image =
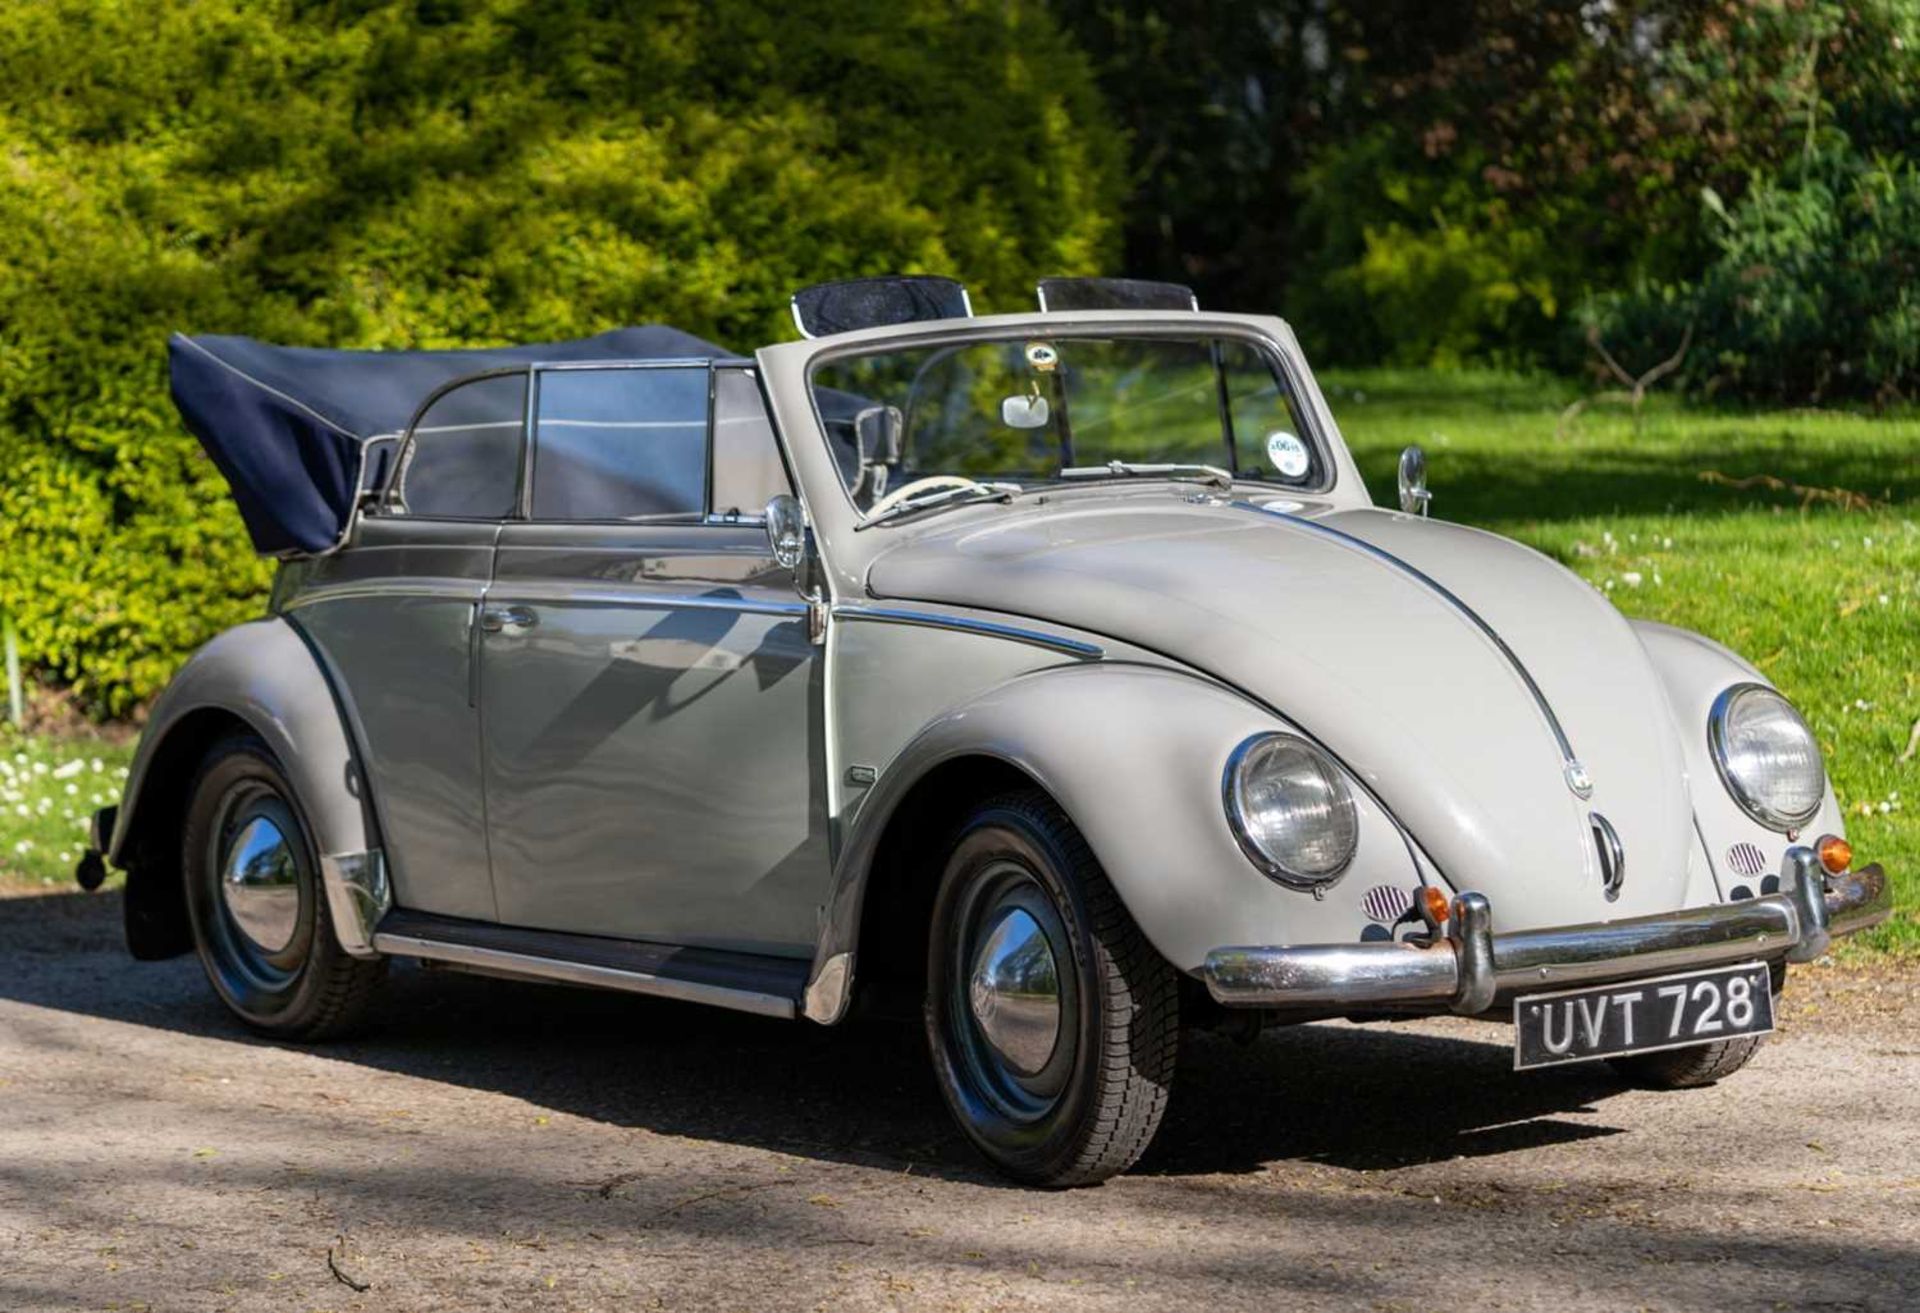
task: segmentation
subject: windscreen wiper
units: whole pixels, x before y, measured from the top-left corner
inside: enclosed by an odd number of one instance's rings
[[[1170,463],[1138,463],[1113,460],[1098,466],[1075,466],[1062,469],[1058,477],[1064,479],[1095,479],[1115,477],[1161,477],[1179,479],[1195,479],[1215,486],[1224,491],[1231,490],[1235,479],[1232,473],[1219,467],[1205,464]]]
[[[977,501],[1009,501],[1023,489],[1019,485],[1002,483],[949,486],[930,490],[925,493],[898,502],[876,515],[871,515],[855,526],[856,530],[866,529],[910,513]]]

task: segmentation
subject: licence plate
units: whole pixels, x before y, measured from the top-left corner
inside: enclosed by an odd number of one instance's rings
[[[1528,1069],[1682,1047],[1774,1030],[1769,968],[1756,962],[1726,968],[1518,998],[1514,1001],[1515,1070]]]

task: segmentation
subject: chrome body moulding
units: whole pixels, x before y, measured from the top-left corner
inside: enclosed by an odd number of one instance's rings
[[[1509,666],[1534,703],[1562,755],[1564,777],[1570,790],[1582,799],[1592,796],[1593,783],[1585,767],[1578,757],[1561,720],[1528,667],[1493,626],[1457,594],[1402,557],[1360,537],[1314,519],[1252,501],[1235,500],[1234,507],[1277,518],[1308,531],[1324,535],[1385,564],[1425,587],[1479,632]]]
[[[1051,649],[1089,661],[1098,661],[1106,655],[1101,646],[1066,636],[968,616],[921,610],[870,606],[856,603],[839,603],[831,606],[831,616],[837,620],[854,620],[949,629],[997,637]]]
[[[1495,934],[1495,909],[1483,894],[1465,891],[1453,900],[1449,935],[1430,941],[1218,948],[1209,953],[1200,973],[1213,997],[1224,1005],[1336,1013],[1447,1012],[1477,1016],[1517,993],[1649,976],[1754,959],[1809,961],[1826,952],[1833,938],[1869,928],[1889,916],[1892,898],[1884,872],[1878,864],[1828,877],[1810,848],[1795,845],[1784,856],[1780,894],[1622,920]]]
[[[781,1019],[792,1019],[797,1014],[794,1000],[767,992],[674,978],[645,971],[468,944],[446,942],[408,934],[381,932],[374,934],[374,945],[383,954],[412,957],[488,974],[623,991],[688,1002],[705,1004]]]
[[[321,878],[337,940],[344,951],[355,957],[375,958],[381,955],[374,942],[376,926],[392,907],[393,899],[382,850],[326,855],[320,858]]]

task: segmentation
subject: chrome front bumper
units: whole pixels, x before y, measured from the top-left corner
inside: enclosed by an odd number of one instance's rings
[[[1755,959],[1810,961],[1826,952],[1833,938],[1878,925],[1891,911],[1891,893],[1878,864],[1835,876],[1825,873],[1812,849],[1795,845],[1785,855],[1778,895],[1636,918],[1499,934],[1493,931],[1494,909],[1486,895],[1467,891],[1454,898],[1446,934],[1431,941],[1218,948],[1209,953],[1200,973],[1213,997],[1223,1005],[1326,1012],[1452,1012],[1474,1016],[1519,993],[1648,976]]]

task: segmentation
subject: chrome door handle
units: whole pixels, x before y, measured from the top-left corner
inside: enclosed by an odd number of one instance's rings
[[[522,606],[504,606],[500,607],[483,607],[480,614],[480,628],[486,632],[514,635],[526,632],[537,624],[537,615],[531,608]]]

